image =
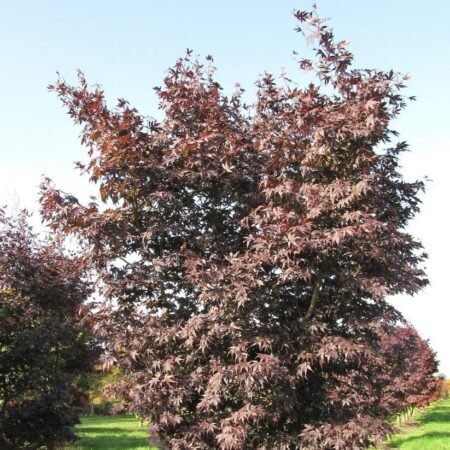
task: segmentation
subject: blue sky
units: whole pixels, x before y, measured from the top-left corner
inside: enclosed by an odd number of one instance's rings
[[[247,99],[253,99],[255,79],[265,70],[277,75],[285,68],[293,80],[302,81],[291,55],[292,49],[305,54],[308,50],[301,36],[294,32],[295,22],[290,13],[296,8],[309,8],[311,1],[259,0],[186,1],[124,0],[39,0],[0,1],[0,53],[2,60],[0,75],[0,163],[0,204],[11,204],[35,208],[39,183],[43,174],[52,177],[59,187],[85,198],[92,189],[73,171],[73,162],[85,158],[85,152],[79,143],[77,130],[63,111],[57,99],[45,88],[56,79],[56,70],[69,81],[75,80],[77,68],[83,70],[89,82],[101,84],[112,104],[119,97],[126,98],[145,115],[160,117],[152,87],[160,84],[168,67],[189,48],[201,55],[213,54],[218,69],[217,78],[227,92],[232,92],[237,81],[247,90]],[[394,70],[411,74],[408,92],[417,97],[395,123],[395,127],[410,144],[411,150],[403,159],[405,177],[413,179],[427,175],[432,179],[424,196],[422,212],[411,225],[410,231],[422,239],[430,256],[427,266],[431,285],[413,299],[403,296],[393,299],[394,303],[431,342],[441,361],[441,370],[450,375],[450,309],[447,283],[450,251],[448,225],[450,147],[448,106],[450,102],[450,28],[448,24],[450,5],[449,0],[379,0],[375,2],[356,0],[319,0],[318,13],[329,18],[338,38],[350,40],[356,66]]]

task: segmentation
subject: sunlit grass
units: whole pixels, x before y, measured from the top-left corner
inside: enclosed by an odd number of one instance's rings
[[[77,428],[78,440],[75,445],[68,447],[67,450],[157,450],[157,447],[148,446],[147,441],[146,426],[141,427],[139,422],[135,417],[111,416],[82,417],[82,423]],[[389,440],[388,444],[390,448],[414,450],[450,450],[450,400],[436,402],[417,418],[421,426],[411,431],[399,434]]]
[[[147,439],[146,426],[141,427],[139,422],[135,417],[113,416],[95,416],[93,417],[83,417],[80,424],[76,430],[79,440],[73,445],[67,448],[67,450],[108,450],[112,449],[123,450],[157,450],[157,447],[150,447],[147,443]]]
[[[420,427],[409,432],[401,433],[389,440],[389,444],[390,448],[406,449],[413,450],[441,450],[445,449],[450,450],[450,400],[437,402],[428,408],[424,413],[416,418],[420,423]]]

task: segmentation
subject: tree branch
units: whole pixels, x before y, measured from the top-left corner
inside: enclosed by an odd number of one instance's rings
[[[313,291],[309,307],[305,315],[302,320],[302,322],[306,322],[310,320],[311,319],[316,305],[319,297],[320,289],[321,288],[323,279],[320,273],[319,273],[316,280]]]

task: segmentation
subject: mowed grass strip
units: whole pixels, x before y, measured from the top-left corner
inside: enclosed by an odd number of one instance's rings
[[[157,450],[157,447],[150,447],[147,442],[146,424],[142,428],[139,422],[135,417],[125,416],[95,416],[81,418],[81,423],[76,430],[79,440],[66,450],[108,450],[112,449],[129,450]]]
[[[123,416],[96,416],[92,417],[82,417],[82,423],[76,428],[79,439],[76,444],[67,448],[67,450],[107,450],[111,449],[130,450],[158,450],[158,447],[150,447],[147,443],[146,426],[141,427],[139,422],[135,417]],[[388,443],[390,448],[417,450],[450,450],[450,400],[436,402],[417,418],[421,426],[409,432],[399,434],[390,439]]]
[[[399,434],[395,436],[388,441],[389,447],[393,448],[415,450],[440,450],[445,449],[450,450],[450,400],[436,402],[417,418],[420,423],[420,427],[411,431]]]

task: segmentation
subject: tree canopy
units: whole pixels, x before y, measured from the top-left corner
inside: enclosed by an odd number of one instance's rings
[[[355,69],[346,42],[336,42],[329,26],[313,12],[297,11],[298,32],[307,31],[316,44],[315,60],[299,59],[299,70],[313,72],[315,81],[303,88],[286,78],[279,82],[267,72],[258,81],[256,102],[249,107],[243,104],[241,90],[227,97],[215,80],[211,57],[201,64],[189,51],[169,71],[157,93],[165,117],[161,122],[147,119],[122,99],[114,109],[109,108],[99,86],[90,87],[81,73],[77,87],[60,80],[50,88],[58,94],[74,122],[82,126],[81,140],[88,148],[89,161],[77,164],[83,174],[98,186],[100,199],[83,205],[76,198],[57,189],[49,180],[42,185],[42,216],[57,231],[78,237],[85,259],[98,276],[102,299],[96,314],[96,331],[106,346],[105,364],[118,364],[126,377],[116,388],[128,400],[130,410],[152,421],[151,431],[167,441],[172,449],[360,449],[383,438],[390,429],[384,419],[406,403],[383,404],[385,381],[373,375],[387,357],[380,352],[380,325],[394,327],[402,317],[386,301],[388,295],[402,293],[414,294],[428,282],[421,266],[425,256],[421,244],[404,229],[418,210],[422,181],[406,182],[399,170],[399,157],[407,148],[390,125],[408,100],[402,94],[405,78],[391,71]]]

